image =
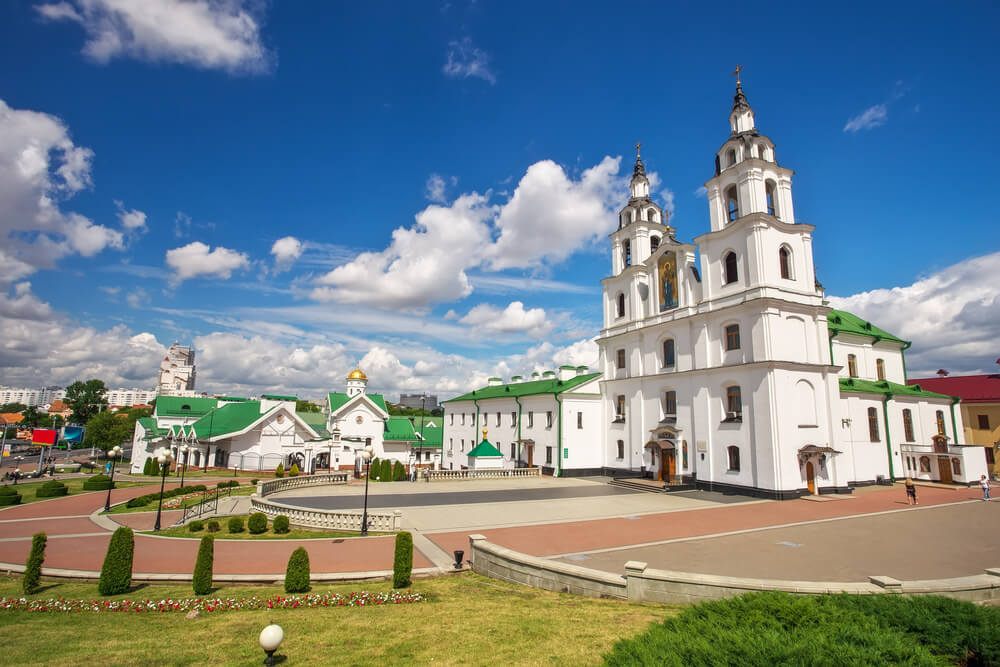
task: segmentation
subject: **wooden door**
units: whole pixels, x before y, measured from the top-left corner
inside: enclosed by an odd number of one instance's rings
[[[807,480],[807,486],[810,494],[816,494],[815,478],[815,474],[814,465],[811,461],[807,462],[805,467]]]
[[[533,445],[526,445],[527,459],[527,467],[533,467]]]
[[[676,474],[676,466],[675,451],[665,451],[663,454],[663,463],[665,475],[664,480],[672,483]]]
[[[939,475],[941,483],[952,483],[953,480],[952,475],[951,462],[949,457],[939,457],[938,460]]]

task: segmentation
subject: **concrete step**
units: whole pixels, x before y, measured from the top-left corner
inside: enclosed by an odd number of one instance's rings
[[[679,491],[695,490],[697,486],[693,483],[688,483],[664,484],[660,482],[654,482],[650,480],[644,481],[638,481],[630,479],[622,479],[614,478],[608,484],[623,488],[652,493],[667,493]]]

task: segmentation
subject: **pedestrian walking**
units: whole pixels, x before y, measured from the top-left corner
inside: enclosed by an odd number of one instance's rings
[[[906,494],[907,498],[907,504],[918,505],[916,494],[916,486],[912,479],[908,476],[905,481]]]
[[[980,484],[981,488],[983,492],[983,501],[990,501],[990,481],[986,475],[981,475]]]

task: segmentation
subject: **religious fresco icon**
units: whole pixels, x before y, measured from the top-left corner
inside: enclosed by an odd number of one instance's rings
[[[661,312],[678,307],[678,288],[676,258],[676,253],[669,251],[663,254],[658,263],[658,275],[660,286],[659,309]]]

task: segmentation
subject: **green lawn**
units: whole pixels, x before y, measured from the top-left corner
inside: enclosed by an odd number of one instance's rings
[[[156,511],[159,503],[159,498],[143,506],[129,508],[125,503],[112,507],[108,514],[116,514],[140,512]],[[183,501],[181,506],[177,507],[172,507],[169,509],[177,509],[190,507],[201,503],[204,499],[203,492],[200,491]],[[252,495],[257,488],[253,486],[243,486],[230,489],[230,496],[247,496]],[[210,493],[215,490],[214,483],[207,485]],[[155,485],[150,493],[159,493],[159,487]],[[187,479],[185,479],[185,486],[193,486],[193,484],[189,484]],[[227,497],[224,492],[220,499],[221,501]],[[172,498],[165,498],[163,503],[165,503]]]
[[[50,480],[46,477],[44,480],[27,483],[23,481],[19,481],[16,486],[17,492],[22,495],[21,504],[52,499],[48,497],[37,498],[35,492],[41,485]],[[106,494],[107,490],[96,492],[83,490],[83,483],[87,478],[65,478],[59,480],[67,486],[68,490],[68,495],[77,495],[83,493],[102,493]],[[116,479],[115,484],[115,488],[124,488],[138,486],[143,484],[132,482],[123,482]]]
[[[284,534],[276,534],[272,532],[272,521],[268,522],[268,531],[261,534],[252,534],[245,528],[249,515],[240,515],[244,523],[244,532],[231,534],[227,530],[229,516],[205,519],[202,520],[206,526],[212,520],[218,521],[220,528],[220,532],[210,533],[205,529],[195,532],[190,532],[187,525],[174,527],[157,532],[147,531],[148,534],[170,537],[200,538],[205,535],[213,535],[218,539],[256,540],[333,538],[360,537],[359,533],[354,532],[313,529],[291,526],[289,532]],[[371,536],[387,535],[391,533],[379,533],[369,532]]]
[[[286,637],[277,654],[287,657],[286,664],[336,664],[340,665],[401,664],[483,665],[522,664],[597,665],[617,640],[643,632],[651,623],[678,614],[678,607],[582,598],[503,583],[469,573],[415,581],[411,589],[428,597],[425,603],[345,608],[290,609],[212,613],[187,621],[182,613],[31,613],[0,610],[0,632],[4,638],[4,664],[115,665],[260,664],[264,656],[257,643],[260,630],[272,621],[282,626]],[[37,598],[98,599],[96,583],[43,583],[46,587]],[[140,586],[127,599],[157,599],[193,597],[190,585]],[[212,593],[220,598],[285,595],[280,587],[225,586]],[[390,590],[389,582],[314,585],[312,593],[367,591],[374,593]],[[0,595],[20,596],[20,579],[0,576]]]

